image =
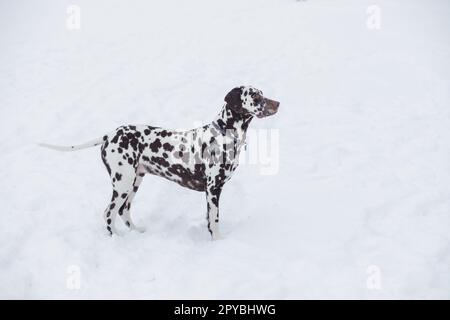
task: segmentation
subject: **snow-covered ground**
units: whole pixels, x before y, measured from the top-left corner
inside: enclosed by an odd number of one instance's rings
[[[445,0],[341,0],[295,0],[86,1],[0,1],[0,206],[0,298],[212,298],[450,298],[450,20],[450,2]],[[225,239],[212,243],[206,228],[204,195],[147,175],[131,209],[136,221],[147,228],[147,233],[126,232],[122,238],[106,236],[102,215],[110,197],[110,182],[97,148],[71,153],[58,153],[35,146],[36,140],[66,145],[96,138],[122,124],[144,123],[172,128],[191,128],[212,120],[222,105],[225,94],[234,86],[249,83],[263,90],[267,96],[282,102],[278,115],[252,123],[252,129],[275,129],[279,136],[278,151],[270,154],[278,169],[272,175],[261,175],[263,164],[242,165],[226,186],[221,201],[221,226]],[[74,29],[73,11],[65,12],[72,3],[81,8],[80,30]],[[376,29],[377,13],[381,13],[380,28]]]

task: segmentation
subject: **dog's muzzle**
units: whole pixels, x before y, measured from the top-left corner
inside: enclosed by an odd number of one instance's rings
[[[259,118],[261,118],[273,115],[276,113],[277,113],[280,103],[280,102],[265,98],[265,107],[262,113],[263,114],[258,115]]]

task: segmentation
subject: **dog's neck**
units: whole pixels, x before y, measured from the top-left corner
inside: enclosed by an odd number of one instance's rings
[[[229,134],[234,137],[241,141],[245,140],[245,134],[252,119],[253,119],[253,115],[239,113],[229,108],[227,104],[225,104],[220,112],[216,117],[212,123],[214,128],[220,132],[223,135]]]

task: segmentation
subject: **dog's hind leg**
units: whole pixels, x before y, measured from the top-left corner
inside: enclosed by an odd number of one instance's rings
[[[145,232],[145,228],[143,227],[139,227],[134,224],[131,218],[130,209],[130,207],[135,195],[136,194],[145,174],[145,173],[138,171],[138,173],[133,184],[133,188],[131,192],[126,196],[126,200],[119,210],[119,215],[122,219],[125,224],[131,229],[129,230],[135,230],[139,232]]]
[[[110,235],[112,236],[113,234],[120,235],[118,231],[116,230],[115,225],[116,212],[114,210],[115,205],[115,201],[118,196],[118,192],[115,190],[113,190],[113,194],[111,200],[106,209],[104,213],[104,219],[106,224],[106,228]]]

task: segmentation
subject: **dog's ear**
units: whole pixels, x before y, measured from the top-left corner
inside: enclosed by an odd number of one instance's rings
[[[229,92],[224,99],[230,109],[231,109],[236,112],[241,113],[244,111],[242,107],[242,101],[241,99],[242,89],[238,87],[236,87]]]

